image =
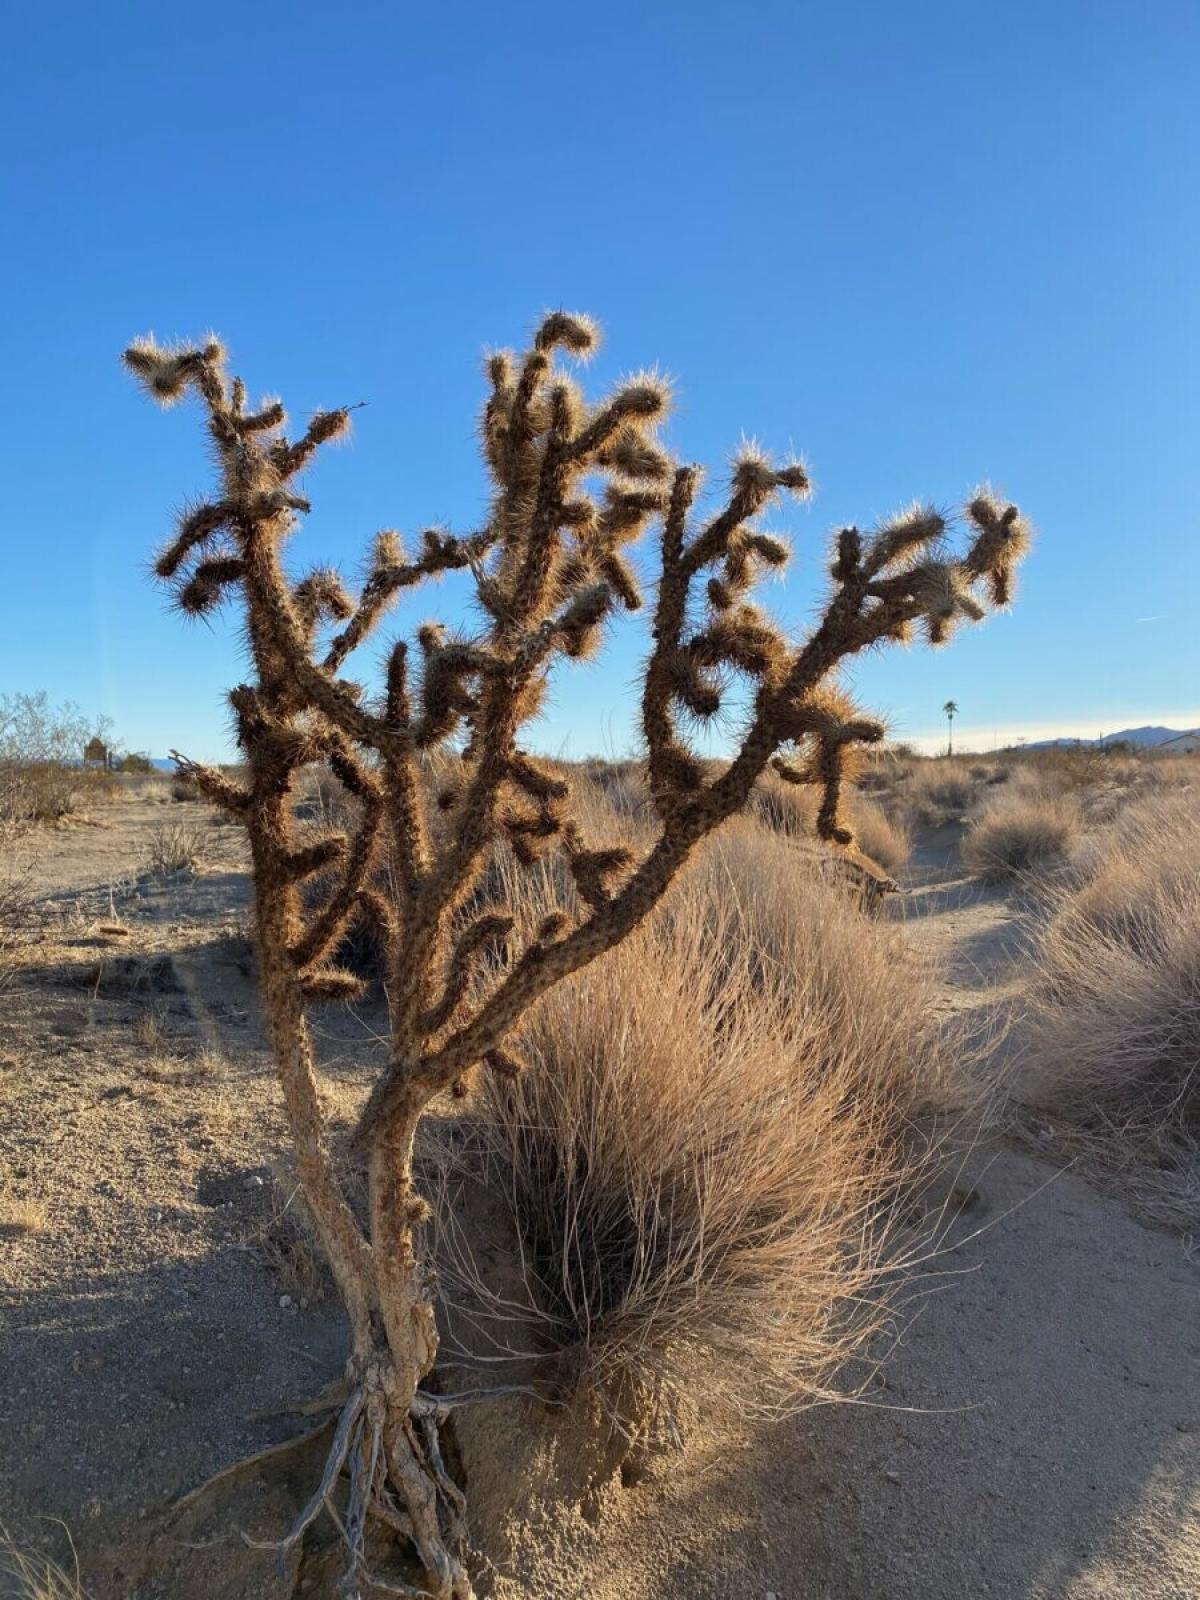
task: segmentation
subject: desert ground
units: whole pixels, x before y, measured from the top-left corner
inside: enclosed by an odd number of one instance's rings
[[[469,1485],[481,1509],[506,1496],[516,1509],[504,1539],[490,1544],[479,1573],[482,1592],[541,1600],[909,1600],[1186,1600],[1200,1593],[1200,1262],[1194,1177],[1174,1175],[1168,1203],[1027,1103],[1027,998],[1036,907],[1025,875],[989,885],[963,864],[961,817],[917,819],[912,852],[880,912],[916,959],[937,965],[939,1008],[988,1039],[987,1069],[1005,1090],[921,1205],[925,1260],[907,1279],[897,1322],[872,1353],[878,1365],[851,1403],[819,1405],[782,1420],[714,1424],[700,1403],[689,1414],[682,1443],[575,1503],[505,1478]],[[281,1457],[178,1511],[171,1503],[231,1461],[293,1435],[304,1422],[271,1412],[335,1379],[345,1355],[344,1323],[293,1205],[284,1122],[256,993],[246,853],[240,832],[157,778],[143,780],[11,848],[32,863],[32,906],[0,997],[0,1282],[0,1515],[20,1549],[52,1552],[94,1600],[332,1594],[331,1529],[321,1526],[282,1563],[244,1540],[277,1538],[307,1493],[315,1455]],[[335,1123],[348,1127],[386,1047],[371,1004],[326,1006],[316,1022],[320,1059]],[[519,1426],[521,1400],[496,1427]],[[0,1594],[31,1593],[10,1575]]]

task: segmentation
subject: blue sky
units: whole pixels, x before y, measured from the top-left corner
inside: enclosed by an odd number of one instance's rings
[[[1200,724],[1197,628],[1200,408],[1199,7],[1167,0],[939,3],[544,5],[21,5],[4,3],[2,339],[0,691],[43,688],[110,716],[129,747],[225,753],[224,689],[239,676],[234,622],[187,628],[167,612],[144,567],[181,500],[205,488],[209,468],[195,411],[156,414],[118,370],[117,354],[133,333],[222,331],[253,393],[280,392],[293,411],[366,400],[351,445],[326,455],[306,483],[314,503],[296,555],[354,566],[377,526],[475,525],[486,489],[473,441],[483,347],[517,342],[548,305],[593,312],[608,335],[588,384],[655,362],[679,380],[670,440],[680,454],[719,469],[743,432],[810,461],[819,494],[775,521],[796,536],[793,572],[768,598],[799,629],[814,612],[829,529],[873,520],[918,495],[949,504],[986,477],[1023,503],[1040,532],[1016,608],[936,654],[917,649],[861,662],[854,686],[906,736],[939,735],[943,700],[955,698],[964,740],[1096,731],[1142,721]],[[622,627],[604,664],[566,675],[537,743],[576,755],[631,747],[640,630]],[[462,592],[448,585],[402,611],[401,623],[456,611]]]

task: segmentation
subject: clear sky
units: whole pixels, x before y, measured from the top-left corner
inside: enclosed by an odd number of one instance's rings
[[[956,699],[964,742],[1094,731],[1147,721],[1200,724],[1200,388],[1200,7],[1192,0],[841,0],[579,6],[464,4],[3,4],[0,89],[3,159],[0,691],[41,688],[111,717],[127,746],[215,757],[227,749],[223,692],[239,675],[233,623],[184,628],[146,578],[145,560],[183,499],[206,488],[209,467],[195,410],[156,414],[117,367],[132,334],[222,332],[253,392],[280,392],[292,411],[365,400],[351,445],[325,455],[305,483],[315,507],[295,545],[298,557],[335,560],[349,573],[376,527],[475,526],[486,488],[473,441],[485,345],[516,343],[550,305],[593,312],[608,335],[588,383],[656,362],[679,380],[672,447],[719,469],[743,431],[811,463],[819,494],[776,520],[797,542],[793,574],[768,597],[797,628],[813,613],[830,528],[869,521],[918,495],[949,504],[985,477],[1022,503],[1040,532],[1016,608],[935,655],[919,648],[862,662],[854,685],[906,737],[939,734],[943,701]],[[631,747],[639,631],[622,627],[606,662],[564,677],[538,744],[576,755]],[[456,610],[461,592],[447,585],[399,614],[404,623]]]

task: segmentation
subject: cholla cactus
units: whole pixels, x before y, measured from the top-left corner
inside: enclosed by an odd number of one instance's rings
[[[281,555],[308,503],[294,484],[321,444],[347,432],[347,411],[319,412],[293,443],[278,401],[252,412],[218,342],[171,350],[142,339],[125,352],[125,364],[164,405],[193,390],[204,403],[222,477],[217,497],[188,511],[156,565],[185,613],[200,615],[236,595],[245,611],[254,678],[230,694],[247,775],[245,785],[179,758],[193,784],[245,823],[251,846],[264,998],[304,1188],[351,1320],[352,1348],[326,1485],[350,1465],[349,1593],[364,1573],[363,1528],[372,1513],[409,1535],[437,1596],[466,1597],[461,1494],[444,1469],[437,1430],[455,1401],[422,1390],[438,1349],[432,1279],[417,1242],[429,1209],[413,1188],[413,1134],[428,1104],[478,1063],[501,1075],[522,1070],[505,1040],[521,1016],[553,985],[616,945],[654,908],[695,846],[743,805],[769,762],[787,779],[821,786],[818,832],[838,847],[853,843],[838,800],[856,750],[883,737],[881,724],[861,715],[830,679],[845,658],[922,626],[933,644],[1007,599],[1028,535],[1016,509],[982,492],[965,509],[974,534],[964,555],[946,555],[944,517],[916,507],[867,535],[848,527],[836,536],[832,596],[810,636],[793,642],[750,599],[758,579],[785,564],[788,547],[754,520],[782,495],[807,495],[808,471],[746,446],[735,460],[726,504],[706,519],[693,515],[702,474],[672,461],[656,436],[671,395],[658,375],[641,374],[592,407],[554,357],[586,358],[598,337],[589,319],[555,312],[544,320],[526,353],[491,356],[482,445],[495,492],[485,527],[463,538],[431,528],[411,555],[394,532],[377,536],[369,574],[356,597],[325,567],[294,580]],[[613,611],[643,605],[628,547],[653,523],[661,528],[650,653],[642,688],[642,728],[658,839],[639,859],[620,842],[586,839],[572,812],[570,782],[521,747],[522,730],[539,710],[555,660],[593,652]],[[364,1108],[355,1143],[369,1171],[369,1231],[352,1214],[325,1136],[305,1017],[310,1005],[358,993],[358,979],[335,964],[336,948],[354,921],[373,923],[388,953],[391,1056]],[[382,694],[374,700],[341,672],[402,590],[456,568],[470,572],[484,622],[474,634],[422,627],[415,654],[404,640],[390,645]],[[504,840],[522,864],[559,850],[578,890],[574,905],[548,918],[525,949],[513,949],[514,920],[501,905],[467,914],[493,850]],[[298,773],[325,763],[360,802],[352,833],[299,843],[290,799]],[[716,716],[739,679],[753,690],[732,761],[715,775],[699,760],[686,731]],[[422,752],[445,749],[456,774],[435,799],[421,777]],[[394,898],[379,894],[376,866],[385,847],[396,866]],[[322,1503],[318,1495],[284,1543],[295,1543]],[[310,884],[328,884],[314,909]]]

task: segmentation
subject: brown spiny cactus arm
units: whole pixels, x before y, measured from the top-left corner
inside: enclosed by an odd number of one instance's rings
[[[365,587],[358,606],[344,629],[332,642],[324,660],[325,670],[335,673],[350,653],[364,642],[394,599],[403,589],[417,585],[428,577],[438,578],[448,571],[467,567],[487,553],[497,535],[490,528],[466,537],[443,536],[432,529],[426,533],[423,553],[416,561],[378,565]]]
[[[365,1144],[417,1094],[425,1104],[491,1050],[498,1048],[509,1029],[547,990],[618,943],[653,910],[698,841],[735,809],[739,803],[731,794],[722,813],[713,806],[694,806],[661,838],[622,889],[578,927],[553,944],[534,944],[473,1017],[435,1052],[421,1061],[398,1061],[376,1084],[355,1130],[355,1142]]]
[[[397,973],[397,989],[392,999],[394,1025],[401,1061],[410,1064],[416,1059],[423,1035],[420,1026],[421,1013],[432,1004],[430,990],[434,955],[442,940],[448,915],[480,866],[494,834],[497,803],[516,733],[516,699],[508,683],[491,683],[484,692],[482,748],[459,811],[460,824],[455,837],[449,841],[441,857],[419,887],[404,934],[403,970]]]
[[[663,816],[677,787],[671,759],[676,747],[674,723],[671,710],[674,687],[674,665],[686,613],[688,582],[682,563],[686,520],[700,480],[697,469],[681,468],[675,473],[663,527],[659,589],[653,625],[653,648],[644,681],[642,707],[643,732],[648,751],[650,788],[656,807]]]
[[[376,855],[376,844],[382,813],[382,804],[376,800],[364,803],[361,819],[346,857],[340,879],[320,909],[311,918],[301,937],[290,948],[291,957],[299,968],[304,968],[325,957],[340,939],[359,907],[361,893],[367,884]]]
[[[172,749],[169,754],[180,775],[190,782],[214,804],[238,817],[244,817],[252,799],[250,793],[232,782],[217,770],[193,761]]]

